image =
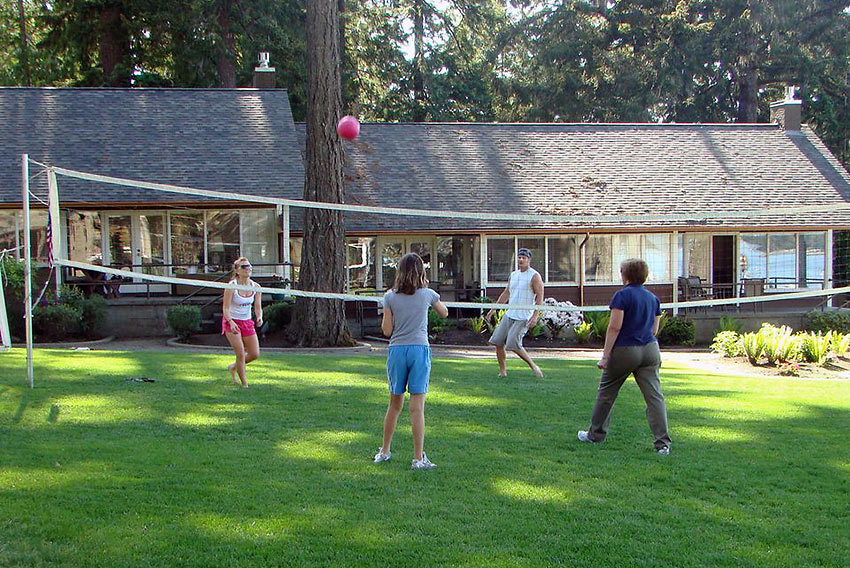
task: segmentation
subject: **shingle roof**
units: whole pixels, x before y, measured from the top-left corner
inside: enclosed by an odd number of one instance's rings
[[[0,88],[0,204],[21,203],[21,153],[28,153],[32,159],[71,169],[131,179],[266,196],[296,198],[302,197],[304,169],[286,90],[220,89],[100,89]],[[63,177],[59,179],[62,203],[105,203],[140,204],[199,201],[186,196],[92,183]],[[45,192],[45,175],[33,179],[33,191]]]
[[[475,123],[365,123],[357,140],[345,144],[347,202],[368,205],[478,212],[571,215],[637,215],[660,214],[696,216],[707,211],[724,211],[725,218],[699,224],[708,227],[850,227],[850,211],[750,217],[740,212],[769,208],[850,203],[850,177],[808,126],[800,132],[786,132],[772,124],[509,124]],[[594,227],[586,222],[540,223],[347,215],[347,231],[383,230],[442,231],[481,229],[550,230],[575,230]],[[683,228],[691,224],[654,222],[603,223],[604,228]]]

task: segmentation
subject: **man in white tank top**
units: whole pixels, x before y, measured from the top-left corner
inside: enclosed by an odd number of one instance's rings
[[[514,352],[527,363],[536,376],[540,377],[544,375],[522,346],[522,340],[528,329],[534,326],[539,316],[539,310],[525,310],[509,308],[505,313],[489,341],[495,346],[499,368],[499,376],[506,376],[506,348]],[[531,253],[527,248],[520,248],[517,253],[518,270],[511,272],[508,286],[498,298],[497,303],[506,303],[510,306],[542,305],[544,300],[544,287],[542,278],[538,272],[530,267]],[[495,310],[491,309],[486,316],[488,320],[493,316]]]

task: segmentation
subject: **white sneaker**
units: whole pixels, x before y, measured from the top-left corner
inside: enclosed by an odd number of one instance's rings
[[[385,454],[382,452],[382,448],[379,448],[378,452],[374,457],[374,463],[380,463],[388,461],[392,458],[390,453]]]
[[[418,469],[431,469],[436,467],[436,465],[430,462],[425,453],[423,452],[421,460],[412,459],[411,469],[417,470]]]
[[[587,431],[578,431],[577,436],[578,440],[582,442],[591,443],[596,443],[595,441],[589,438],[588,433]]]
[[[664,446],[661,448],[656,450],[656,452],[660,455],[668,455],[670,454],[670,450],[669,446]]]

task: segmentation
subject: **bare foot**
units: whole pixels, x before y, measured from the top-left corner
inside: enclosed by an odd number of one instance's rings
[[[233,380],[235,384],[239,385],[241,383],[240,382],[237,376],[236,365],[236,363],[231,363],[231,364],[227,366],[227,367],[231,374],[232,380]]]
[[[242,388],[249,388],[249,385],[247,383],[243,383],[241,384]]]
[[[498,377],[505,377],[507,376],[507,372],[505,371],[500,371],[498,375]]]
[[[536,365],[535,364],[532,368],[533,374],[537,377],[542,377],[544,376],[542,370]]]

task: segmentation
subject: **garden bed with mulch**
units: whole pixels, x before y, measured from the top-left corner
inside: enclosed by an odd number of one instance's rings
[[[850,359],[843,357],[834,357],[822,366],[813,363],[803,362],[798,362],[794,371],[786,371],[783,376],[783,365],[774,365],[762,362],[752,366],[745,357],[727,357],[717,354],[713,361],[724,374],[737,375],[756,374],[762,376],[768,376],[775,377],[780,376],[806,378],[839,379],[850,379]]]

